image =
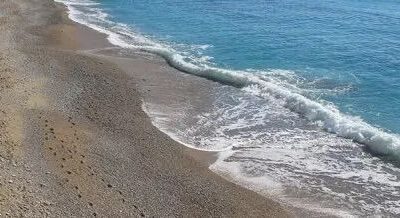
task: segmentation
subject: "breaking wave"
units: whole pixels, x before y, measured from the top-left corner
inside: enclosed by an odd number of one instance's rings
[[[70,11],[69,15],[71,19],[107,35],[110,42],[115,45],[125,48],[138,50],[152,53],[161,56],[172,66],[178,70],[214,81],[239,88],[244,91],[263,98],[272,98],[280,104],[298,114],[305,119],[316,124],[326,131],[351,140],[364,145],[371,151],[377,154],[393,157],[400,160],[400,136],[396,134],[390,133],[367,123],[360,118],[348,115],[341,112],[331,103],[319,100],[313,100],[308,94],[308,90],[299,87],[289,82],[293,72],[277,70],[262,71],[246,70],[239,71],[215,67],[212,63],[208,62],[209,58],[200,57],[184,51],[180,51],[168,43],[164,43],[138,33],[126,25],[113,22],[107,18],[109,16],[100,9],[87,6],[95,6],[97,3],[90,1],[73,1],[55,0],[64,4],[68,7]],[[203,49],[208,46],[197,46],[198,48]]]

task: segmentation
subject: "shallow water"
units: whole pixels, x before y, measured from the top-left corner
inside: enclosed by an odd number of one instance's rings
[[[252,69],[257,70],[285,70],[296,73],[296,84],[325,99],[334,102],[339,109],[362,118],[372,124],[380,126],[394,132],[400,133],[400,117],[398,113],[400,106],[400,60],[398,56],[400,49],[400,21],[399,2],[395,1],[378,2],[374,1],[301,1],[297,0],[271,1],[258,0],[244,1],[231,0],[215,1],[196,0],[192,1],[168,1],[164,0],[150,1],[103,0],[97,1],[112,20],[132,26],[135,30],[168,43],[173,43],[176,48],[185,51],[189,55],[196,56],[203,61],[207,59],[218,67],[240,70]]]
[[[184,92],[164,102],[146,102],[147,112],[153,117],[155,125],[177,140],[197,149],[219,151],[220,157],[211,169],[257,191],[275,195],[292,204],[342,215],[371,215],[394,216],[400,213],[400,169],[395,165],[400,158],[400,117],[398,113],[400,106],[400,61],[397,56],[400,50],[400,15],[397,2],[351,1],[262,1],[254,0],[247,2],[230,0],[220,1],[121,1],[100,0],[96,1],[63,1],[69,6],[71,18],[109,35],[110,42],[132,51],[143,51],[157,54],[164,58],[174,67],[187,73],[206,78],[221,83],[207,92],[212,101],[200,102],[195,93]]]

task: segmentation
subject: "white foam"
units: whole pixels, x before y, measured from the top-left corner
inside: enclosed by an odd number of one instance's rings
[[[99,5],[99,3],[88,0],[66,0],[68,1],[60,0],[56,0],[54,1],[59,2],[67,5],[71,5],[78,6],[76,5],[83,6],[90,6]]]
[[[347,142],[339,143],[334,137],[320,136],[313,140],[313,133],[297,129],[268,133],[266,138],[272,141],[268,144],[264,141],[258,142],[267,146],[274,143],[274,147],[263,147],[247,153],[243,152],[232,151],[235,146],[250,145],[255,144],[256,138],[261,138],[262,133],[252,133],[251,137],[247,139],[239,135],[235,137],[227,136],[226,132],[246,128],[252,125],[262,125],[271,111],[267,108],[256,114],[250,123],[240,118],[240,112],[233,110],[223,112],[218,119],[226,119],[230,118],[236,121],[215,130],[215,134],[212,139],[204,137],[197,141],[186,141],[185,134],[195,134],[194,130],[188,129],[186,133],[179,134],[167,128],[168,124],[168,114],[157,114],[157,119],[152,121],[162,130],[174,139],[189,147],[201,150],[220,152],[220,157],[211,169],[226,176],[240,184],[262,193],[276,194],[281,192],[285,180],[293,186],[303,189],[318,189],[327,195],[333,196],[345,202],[352,202],[354,207],[361,205],[371,211],[377,211],[386,210],[388,205],[396,212],[400,206],[396,200],[389,201],[384,205],[375,205],[357,200],[363,197],[363,193],[350,193],[345,197],[342,193],[333,191],[321,184],[315,184],[308,187],[304,184],[296,184],[297,175],[303,176],[305,181],[309,175],[322,175],[330,178],[342,180],[357,185],[366,186],[367,191],[376,190],[387,193],[391,193],[400,186],[399,182],[389,173],[383,173],[372,160],[361,161],[362,169],[354,168],[361,157],[348,158],[336,169],[338,160],[325,157],[322,164],[321,155],[340,153],[339,147],[344,145],[350,147],[355,145]],[[169,64],[182,71],[240,88],[245,93],[267,99],[269,103],[283,108],[278,113],[294,112],[310,122],[315,123],[328,132],[363,144],[376,153],[393,156],[400,159],[400,139],[399,135],[388,133],[363,121],[362,119],[342,113],[332,103],[314,100],[304,95],[315,90],[307,90],[296,85],[297,76],[294,72],[281,70],[257,71],[252,70],[240,71],[217,68],[208,64],[209,57],[201,60],[186,56],[172,46],[144,36],[133,31],[130,27],[107,20],[108,15],[99,9],[90,10],[92,14],[83,14],[75,7],[86,6],[91,6],[92,1],[84,1],[80,4],[75,1],[57,1],[65,3],[70,11],[69,15],[71,19],[108,35],[108,40],[113,44],[121,47],[145,51],[159,55],[167,60]],[[291,167],[293,171],[273,171],[275,177],[266,175],[252,176],[243,172],[243,168],[248,167],[231,161],[225,162],[227,158],[232,156],[241,157],[241,153],[245,153],[244,157],[264,158],[269,157],[267,163],[273,165],[285,164]],[[219,120],[208,119],[201,124],[210,125],[218,124]],[[318,139],[335,146],[309,146],[322,144]],[[334,210],[333,214],[340,214],[347,216],[347,212]],[[251,168],[261,168],[266,166],[254,164]],[[290,123],[293,117],[287,116],[286,122]],[[237,108],[247,108],[244,103]],[[206,49],[205,45],[199,49]],[[310,208],[310,204],[303,206]],[[298,148],[288,147],[294,145]],[[268,153],[262,149],[268,149]]]
[[[307,202],[306,199],[292,198],[286,197],[282,197],[284,191],[284,187],[280,181],[266,175],[254,177],[250,177],[241,171],[242,166],[238,163],[225,161],[227,158],[232,156],[235,152],[231,151],[227,151],[223,152],[220,152],[218,159],[210,168],[212,170],[227,179],[237,184],[245,187],[249,189],[262,194],[265,196],[269,197],[273,196],[273,199],[279,199],[283,205],[290,205],[290,207],[301,208],[312,211],[332,216],[344,217],[348,218],[357,216],[353,213],[345,210],[323,207],[315,202]]]
[[[346,217],[350,214],[356,214],[359,210],[369,211],[369,214],[378,214],[382,211],[388,211],[390,206],[394,208],[400,203],[395,197],[394,191],[400,187],[400,183],[397,178],[399,170],[375,158],[365,155],[361,149],[349,140],[338,138],[331,134],[319,131],[290,128],[290,126],[297,126],[297,124],[276,128],[272,125],[279,124],[279,119],[292,120],[297,123],[301,120],[289,114],[277,105],[258,110],[253,110],[243,103],[239,103],[234,107],[221,108],[220,110],[211,109],[215,113],[204,117],[204,121],[196,122],[202,124],[195,132],[189,128],[188,134],[201,132],[211,127],[217,128],[210,131],[215,133],[207,138],[221,138],[225,135],[226,144],[232,144],[235,149],[223,152],[218,161],[211,166],[212,170],[233,180],[237,183],[261,193],[266,190],[271,191],[292,204],[309,209],[317,203],[308,200],[306,196],[318,197],[320,205],[323,209],[317,210],[327,212]],[[293,187],[304,192],[304,196],[301,200],[293,198],[291,194],[278,193],[282,190],[275,187]],[[245,121],[238,119],[237,114],[249,114]],[[384,205],[380,204],[379,200],[383,195],[388,202]],[[232,130],[241,136],[236,138],[229,135]],[[245,99],[239,99],[239,102],[249,102]],[[214,121],[216,117],[221,117],[221,121]],[[329,208],[343,208],[343,210],[334,210]],[[270,113],[265,118],[261,116],[266,113]],[[253,104],[258,106],[258,101]],[[335,199],[333,203],[329,200]]]
[[[365,122],[360,118],[343,114],[331,104],[325,104],[312,100],[285,87],[275,83],[261,79],[259,75],[243,71],[235,71],[206,66],[198,66],[184,60],[184,57],[165,48],[150,47],[152,48],[143,48],[147,51],[154,52],[166,58],[171,65],[180,70],[196,75],[224,83],[239,87],[243,87],[243,90],[261,97],[269,97],[273,96],[276,100],[282,101],[286,108],[298,113],[306,119],[317,123],[328,132],[334,133],[339,136],[352,139],[357,142],[365,145],[374,152],[379,154],[388,155],[400,158],[400,137],[395,134],[390,134]]]
[[[174,67],[182,71],[233,86],[243,88],[243,90],[261,97],[273,97],[284,104],[288,108],[293,111],[298,113],[309,121],[317,123],[328,132],[334,133],[339,136],[352,139],[357,142],[365,145],[374,152],[379,154],[388,155],[400,158],[400,136],[388,133],[365,122],[360,118],[343,114],[331,104],[324,104],[301,95],[301,89],[292,84],[267,76],[272,76],[271,72],[237,71],[212,67],[197,60],[195,64],[187,60],[188,58],[170,46],[150,39],[140,34],[135,33],[127,26],[106,20],[105,13],[99,9],[89,18],[100,19],[108,28],[87,21],[87,15],[80,17],[82,13],[75,9],[74,6],[79,5],[94,5],[97,3],[87,0],[82,2],[74,1],[55,0],[67,5],[70,11],[69,16],[73,20],[88,26],[100,32],[108,35],[108,39],[112,44],[126,48],[137,49],[157,54],[163,57]],[[283,71],[275,71],[278,74]]]
[[[214,152],[218,152],[227,151],[231,149],[232,148],[232,144],[221,144],[217,147],[212,145],[203,147],[194,146],[194,145],[187,142],[181,139],[185,137],[183,137],[179,135],[176,131],[172,131],[168,128],[169,126],[170,114],[165,114],[160,111],[153,109],[159,107],[156,105],[152,105],[151,103],[147,103],[145,102],[142,106],[143,112],[144,110],[147,114],[151,114],[150,118],[152,119],[152,123],[159,129],[165,133],[172,139],[175,141],[180,143],[185,146],[196,150]]]

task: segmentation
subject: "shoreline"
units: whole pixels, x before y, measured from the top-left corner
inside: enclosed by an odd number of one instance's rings
[[[338,216],[375,213],[377,207],[385,214],[394,215],[391,204],[381,204],[378,200],[383,192],[388,199],[396,199],[395,193],[390,191],[399,182],[392,183],[399,173],[397,168],[381,161],[376,161],[376,152],[368,148],[383,148],[399,140],[376,145],[376,141],[389,139],[378,129],[371,128],[369,124],[335,110],[324,106],[323,100],[319,101],[297,92],[297,84],[293,88],[277,87],[275,82],[263,82],[263,76],[253,76],[234,69],[216,68],[210,65],[191,65],[191,57],[184,54],[185,48],[176,47],[170,42],[158,41],[163,37],[142,41],[148,39],[146,35],[112,18],[114,7],[90,5],[84,6],[66,1],[62,1],[68,6],[70,19],[106,35],[109,42],[121,48],[111,47],[81,51],[82,54],[101,59],[114,64],[121,70],[131,76],[144,103],[142,107],[156,127],[174,140],[186,146],[215,151],[232,147],[235,152],[226,151],[218,152],[220,158],[209,167],[210,170],[234,183],[247,188],[270,199],[281,199],[283,205],[291,205],[313,211],[321,211]],[[227,81],[239,79],[239,83],[250,79],[250,85],[242,89],[233,88],[225,83],[225,73],[234,76]],[[380,180],[375,182],[359,172],[379,175]],[[293,131],[291,135],[277,139],[283,144],[271,142],[275,137]],[[302,124],[315,121],[319,124],[308,128]],[[206,81],[186,75],[190,74],[211,79]],[[239,116],[247,117],[244,122],[238,123]],[[361,141],[362,145],[354,141],[358,141],[365,136],[367,141]],[[293,138],[301,138],[291,144]],[[354,178],[362,182],[354,184]],[[212,81],[221,82],[214,86]],[[347,185],[337,185],[338,181]],[[268,114],[277,114],[276,118]],[[286,148],[292,144],[291,150]],[[180,36],[186,36],[183,31]],[[350,177],[342,175],[354,175]],[[81,39],[86,37],[75,37]]]
[[[152,103],[160,101],[164,95],[168,96],[166,101],[171,100],[169,95],[181,92],[191,92],[193,96],[197,95],[202,96],[202,102],[213,101],[213,99],[206,99],[210,93],[198,93],[202,90],[206,90],[216,88],[213,86],[220,86],[220,83],[208,79],[183,72],[173,67],[161,56],[143,51],[126,54],[126,49],[112,44],[106,39],[107,35],[103,33],[72,20],[73,23],[84,28],[83,34],[78,37],[83,39],[83,45],[87,42],[86,38],[90,38],[94,35],[96,40],[102,41],[106,40],[105,44],[94,42],[101,47],[89,47],[80,51],[83,54],[115,64],[118,68],[131,77],[137,82],[135,84],[143,103],[142,109],[150,120],[158,115],[151,115],[149,111],[145,109],[146,103]],[[301,217],[305,216],[310,217],[336,217],[335,210],[331,210],[327,208],[320,208],[319,205],[307,204],[302,205],[301,200],[293,204],[271,194],[263,188],[261,192],[259,187],[253,187],[252,183],[243,181],[234,175],[226,172],[218,173],[211,170],[210,166],[219,160],[217,151],[202,150],[186,144],[173,136],[169,135],[169,132],[160,128],[155,122],[149,121],[157,130],[180,146],[188,156],[194,160],[201,166],[206,168],[210,173],[227,182],[244,189],[264,198],[278,203],[285,211],[289,216]],[[164,106],[169,103],[162,102],[160,105]],[[198,108],[203,106],[194,104],[194,107]],[[58,3],[62,7],[66,7],[62,3]],[[165,89],[165,82],[169,88]],[[170,90],[175,88],[180,87],[176,90]],[[185,101],[183,97],[179,100]],[[66,12],[67,19],[70,20]],[[263,216],[270,216],[264,214]]]
[[[94,49],[108,45],[101,34],[66,19],[65,7],[48,0],[44,1],[34,0],[28,2],[21,0],[11,2],[7,0],[0,5],[6,12],[7,18],[0,20],[0,27],[6,37],[0,40],[1,62],[0,69],[10,75],[0,82],[7,88],[2,91],[1,108],[4,115],[2,140],[6,145],[2,162],[2,187],[0,213],[9,216],[18,215],[35,217],[40,216],[142,216],[249,216],[286,217],[292,215],[276,202],[225,180],[209,170],[205,163],[209,156],[204,157],[174,141],[153,126],[149,118],[142,110],[141,94],[137,89],[137,81],[119,69],[118,65],[105,60],[82,54],[81,50]],[[29,16],[33,10],[36,16]]]

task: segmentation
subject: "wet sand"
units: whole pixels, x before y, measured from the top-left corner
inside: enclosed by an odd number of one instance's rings
[[[128,73],[110,59],[93,56],[93,49],[112,47],[103,35],[68,20],[64,7],[49,0],[5,0],[0,2],[0,169],[0,216],[44,217],[87,217],[91,216],[104,217],[114,216],[121,217],[173,216],[188,217],[288,217],[288,213],[280,204],[229,182],[208,170],[207,161],[212,161],[212,156],[191,150],[174,141],[154,127],[148,117],[142,110],[142,96],[151,91],[151,86],[141,86],[138,75],[146,74],[147,70],[162,67],[146,63],[139,59],[131,63],[135,75]]]

